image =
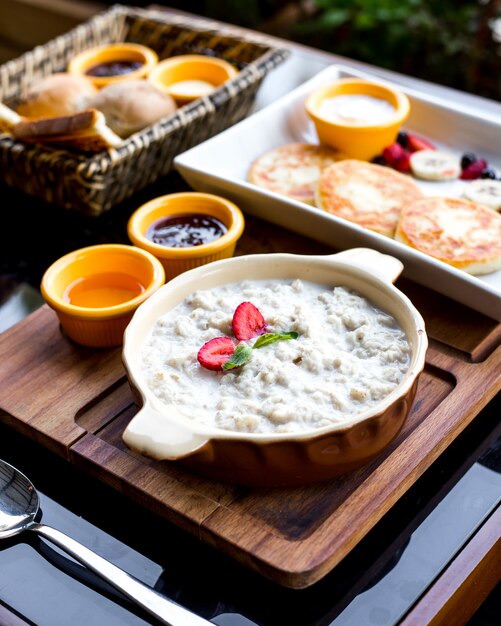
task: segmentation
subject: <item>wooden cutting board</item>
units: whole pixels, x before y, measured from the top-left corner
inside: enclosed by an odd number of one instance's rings
[[[322,578],[344,557],[487,404],[501,388],[501,324],[408,281],[400,280],[396,285],[408,294],[425,318],[430,341],[426,367],[420,379],[415,403],[400,435],[386,451],[368,465],[339,479],[306,487],[281,489],[250,489],[214,482],[187,471],[180,463],[156,462],[129,451],[120,439],[126,424],[138,410],[131,395],[118,349],[96,350],[78,347],[62,336],[55,314],[45,306],[0,336],[0,417],[4,422],[150,509],[281,585],[296,588],[307,587]],[[245,236],[239,245],[239,253],[278,251],[309,253],[332,252],[316,243],[249,217]]]

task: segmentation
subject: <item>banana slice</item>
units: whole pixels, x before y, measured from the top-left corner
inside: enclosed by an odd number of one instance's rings
[[[470,200],[491,208],[497,211],[501,210],[501,180],[484,179],[480,179],[468,183],[464,189],[463,196]]]
[[[420,150],[412,154],[410,158],[410,164],[412,172],[416,177],[426,180],[442,181],[447,180],[457,179],[461,173],[460,158],[452,154],[436,150]]]

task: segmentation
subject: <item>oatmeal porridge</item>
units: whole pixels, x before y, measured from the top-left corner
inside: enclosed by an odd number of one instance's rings
[[[244,281],[193,293],[157,321],[141,352],[141,368],[146,384],[163,403],[174,405],[183,415],[213,427],[235,431],[255,433],[301,432],[341,423],[376,405],[399,385],[409,368],[410,348],[404,332],[391,315],[377,308],[361,295],[342,286],[328,287],[297,279],[289,281],[277,280]],[[218,337],[233,338],[235,346],[253,346],[259,337],[238,343],[231,323],[235,311],[242,302],[251,302],[260,312],[266,323],[266,333],[289,333],[288,339],[248,351],[251,357],[244,365],[225,371],[213,371],[201,366],[197,359],[198,352],[203,345]]]

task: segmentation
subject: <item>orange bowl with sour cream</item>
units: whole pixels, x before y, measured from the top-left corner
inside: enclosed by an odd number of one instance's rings
[[[159,89],[173,97],[180,106],[209,94],[216,89],[237,75],[238,69],[226,61],[222,59],[200,55],[181,55],[176,57],[169,58],[160,62],[149,75],[149,80]]]
[[[410,104],[406,95],[399,90],[384,84],[360,79],[345,78],[315,90],[307,99],[305,104],[306,112],[313,121],[320,142],[337,149],[348,157],[364,160],[369,160],[381,153],[384,148],[394,142],[400,128],[410,113]]]

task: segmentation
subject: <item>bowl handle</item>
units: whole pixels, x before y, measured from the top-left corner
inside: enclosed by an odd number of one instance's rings
[[[126,445],[137,452],[158,460],[176,460],[187,456],[198,450],[208,442],[208,438],[194,432],[189,428],[170,419],[146,402],[141,409],[130,422],[123,433],[123,439]]]
[[[352,265],[370,273],[383,280],[390,283],[394,283],[403,270],[403,263],[398,259],[392,256],[384,254],[369,248],[353,248],[336,253],[331,256],[337,260],[347,261]]]

